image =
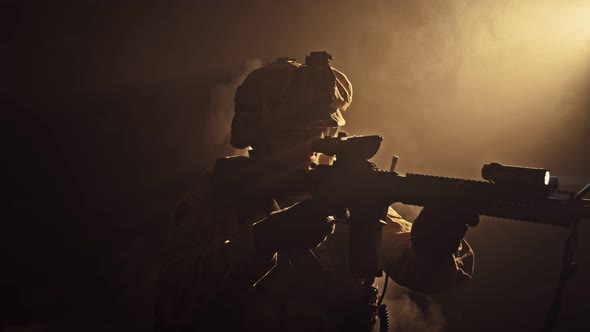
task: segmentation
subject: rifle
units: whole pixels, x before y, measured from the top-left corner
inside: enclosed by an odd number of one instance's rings
[[[550,175],[550,170],[539,168],[507,166],[496,163],[485,164],[482,169],[482,176],[487,182],[409,173],[402,175],[394,171],[397,157],[393,158],[390,171],[380,171],[375,168],[369,171],[363,165],[376,154],[382,141],[380,136],[347,137],[343,135],[336,138],[328,138],[314,141],[314,151],[337,156],[337,159],[333,166],[318,165],[310,174],[316,189],[322,186],[332,187],[336,194],[333,199],[338,199],[338,193],[354,191],[367,202],[384,202],[387,206],[396,202],[412,205],[427,206],[454,206],[473,209],[481,215],[511,219],[571,228],[571,232],[565,244],[559,280],[551,306],[546,316],[543,331],[551,331],[560,309],[562,294],[567,280],[574,276],[577,270],[573,257],[577,239],[577,228],[580,220],[590,218],[590,199],[583,198],[590,190],[590,183],[576,193],[559,190],[559,179]],[[376,215],[368,211],[355,218],[353,207],[351,213],[351,224],[349,258],[352,275],[359,277],[380,276],[382,272],[378,262],[378,250],[380,250],[380,229]]]
[[[449,206],[461,209],[469,208],[483,215],[572,228],[565,247],[561,274],[554,301],[545,324],[545,329],[550,330],[559,310],[561,294],[566,281],[575,274],[575,264],[573,260],[573,252],[577,241],[576,234],[578,224],[581,219],[590,218],[590,199],[583,198],[590,190],[590,183],[577,193],[559,190],[559,179],[550,175],[549,169],[509,166],[493,163],[482,166],[482,176],[485,181],[480,181],[410,173],[402,174],[395,172],[396,156],[389,171],[380,170],[368,160],[378,152],[383,138],[379,136],[347,136],[342,132],[338,137],[315,139],[312,144],[313,151],[337,157],[333,165],[316,165],[309,170],[264,180],[264,165],[242,161],[242,172],[222,171],[217,173],[225,175],[218,182],[233,183],[234,192],[243,192],[242,197],[272,198],[285,194],[304,194],[323,201],[327,204],[346,205],[350,211],[349,263],[351,276],[369,281],[382,275],[382,268],[379,260],[381,247],[381,234],[382,222],[388,206],[396,202],[419,206]],[[216,169],[236,169],[222,159],[216,163]]]
[[[481,181],[408,173],[404,175],[394,171],[394,164],[388,172],[379,170],[367,161],[376,154],[380,147],[382,136],[367,136],[349,137],[343,135],[339,137],[318,139],[313,142],[314,151],[337,157],[333,165],[318,165],[307,173],[306,192],[312,195],[321,195],[321,199],[328,200],[350,199],[345,197],[357,197],[371,206],[386,206],[398,202],[410,205],[425,206],[453,206],[472,209],[483,215],[572,228],[581,219],[590,217],[590,199],[583,198],[590,190],[590,183],[577,193],[558,190],[558,178],[550,175],[550,170],[538,168],[507,166],[496,163],[485,164],[482,169],[482,176],[486,181]],[[358,277],[381,276],[380,272],[375,263],[374,250],[369,248],[351,248],[351,266],[353,275]],[[371,223],[364,217],[357,221],[351,208],[351,226],[366,227]],[[365,233],[351,231],[351,243],[368,243],[360,239],[352,239]],[[326,197],[326,192],[332,192],[331,196]]]

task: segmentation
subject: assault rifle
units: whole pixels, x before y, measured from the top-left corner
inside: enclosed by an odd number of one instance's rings
[[[370,167],[367,171],[367,160],[373,157],[379,149],[382,140],[381,136],[341,137],[316,140],[313,147],[314,151],[338,157],[333,166],[318,165],[310,174],[312,192],[327,192],[319,189],[325,186],[333,188],[334,199],[338,199],[339,193],[355,192],[365,202],[374,202],[360,209],[361,213],[355,216],[355,208],[351,206],[351,229],[349,243],[349,262],[353,276],[362,277],[381,276],[381,268],[378,263],[378,253],[380,249],[380,229],[377,217],[374,203],[386,206],[396,202],[422,206],[454,206],[474,209],[481,215],[532,222],[572,228],[564,249],[560,276],[553,301],[545,319],[543,331],[551,331],[556,320],[561,306],[561,298],[566,281],[576,274],[576,266],[573,259],[577,238],[577,228],[580,220],[590,218],[590,199],[583,198],[590,190],[590,183],[578,192],[559,191],[559,178],[551,176],[549,170],[538,168],[506,166],[497,163],[485,164],[482,169],[482,177],[487,181],[478,181],[408,173],[403,176],[394,171],[397,157],[393,158],[389,172]]]
[[[479,181],[409,173],[401,174],[395,171],[396,157],[389,171],[380,170],[368,160],[378,152],[383,139],[379,136],[348,136],[341,134],[337,137],[315,139],[312,144],[313,151],[336,157],[332,165],[315,165],[312,169],[295,174],[286,173],[282,176],[270,178],[263,176],[265,166],[261,164],[248,162],[246,158],[241,160],[240,172],[235,172],[235,164],[227,159],[218,160],[216,167],[222,175],[216,182],[231,183],[234,192],[241,192],[243,197],[271,198],[283,195],[304,194],[331,204],[348,207],[350,211],[349,265],[351,276],[370,281],[382,275],[380,260],[382,219],[389,205],[397,202],[417,206],[455,206],[460,209],[470,208],[481,215],[511,219],[571,228],[571,234],[565,246],[561,275],[553,305],[547,317],[545,329],[550,330],[559,310],[561,293],[566,282],[575,272],[573,253],[577,240],[576,235],[577,225],[581,219],[590,218],[590,199],[583,198],[590,190],[590,183],[577,193],[559,190],[558,178],[550,175],[549,169],[509,166],[493,163],[483,165],[482,176],[485,181]]]
[[[419,206],[453,206],[472,209],[483,215],[565,227],[575,227],[580,219],[590,218],[590,199],[583,198],[590,190],[590,183],[577,193],[558,190],[558,177],[551,176],[549,169],[509,166],[493,163],[482,166],[482,177],[487,181],[480,181],[410,173],[404,174],[396,173],[394,163],[389,171],[380,170],[368,160],[378,152],[383,138],[379,136],[347,136],[342,132],[338,137],[315,139],[312,143],[313,151],[336,157],[332,165],[316,165],[309,170],[295,173],[284,172],[281,176],[268,178],[266,164],[250,161],[246,158],[226,158],[217,160],[214,182],[231,186],[236,196],[263,199],[279,197],[285,195],[310,195],[316,199],[340,206],[346,205],[350,210],[351,235],[349,257],[352,277],[380,277],[382,273],[379,261],[381,219],[388,206],[396,202]]]
[[[558,178],[551,176],[549,170],[538,168],[507,166],[496,163],[485,164],[482,169],[482,177],[487,181],[481,181],[408,173],[404,175],[395,172],[395,157],[390,171],[381,171],[368,162],[379,150],[382,140],[381,136],[367,136],[349,137],[342,135],[336,138],[316,139],[313,144],[314,151],[337,157],[333,165],[318,165],[307,173],[307,180],[302,183],[310,195],[320,194],[322,199],[330,200],[349,199],[356,196],[361,203],[358,207],[363,210],[360,216],[354,214],[355,203],[351,201],[351,227],[356,228],[351,232],[350,247],[351,274],[358,277],[381,276],[377,261],[376,249],[364,246],[375,242],[371,231],[379,224],[379,209],[374,212],[366,211],[366,206],[375,207],[385,207],[397,202],[420,206],[454,206],[472,209],[483,215],[565,227],[574,227],[582,218],[590,218],[590,199],[583,198],[590,190],[590,183],[577,193],[558,190]],[[369,221],[371,217],[378,217],[373,221]],[[331,191],[331,196],[325,197]],[[371,202],[368,205],[361,202]]]

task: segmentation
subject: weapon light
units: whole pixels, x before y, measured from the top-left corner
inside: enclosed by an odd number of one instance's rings
[[[491,163],[483,166],[482,171],[482,177],[487,180],[499,184],[510,184],[534,186],[549,185],[551,176],[549,170],[538,168],[524,167],[503,165],[498,163]]]

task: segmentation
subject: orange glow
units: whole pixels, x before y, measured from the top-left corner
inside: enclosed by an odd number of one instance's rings
[[[364,43],[379,51],[364,61],[354,60],[342,70],[353,70],[349,75],[358,95],[346,115],[350,133],[368,134],[377,132],[385,137],[382,150],[375,161],[386,169],[392,155],[400,155],[400,167],[404,170],[441,173],[457,176],[471,175],[478,179],[477,173],[482,164],[493,161],[550,168],[559,172],[576,166],[557,161],[567,159],[577,144],[575,137],[580,137],[587,128],[584,109],[589,105],[586,96],[590,75],[590,1],[539,1],[451,2],[441,6],[421,0],[410,13],[396,12],[383,1],[380,13],[372,13],[374,21],[371,25],[358,24],[361,31],[353,34],[353,44],[365,38]],[[336,60],[348,56],[334,52]]]

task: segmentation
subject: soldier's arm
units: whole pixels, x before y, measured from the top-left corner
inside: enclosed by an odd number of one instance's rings
[[[176,327],[184,327],[200,324],[210,316],[220,301],[233,301],[273,268],[275,262],[273,254],[259,255],[256,250],[251,225],[243,225],[231,207],[221,211],[213,207],[204,199],[185,199],[176,211],[158,283],[157,318],[161,323]]]
[[[461,240],[461,244],[456,252],[448,255],[440,263],[435,264],[417,254],[411,240],[411,223],[401,218],[391,207],[388,214],[388,225],[383,228],[383,254],[385,271],[397,283],[412,290],[423,293],[436,293],[457,286],[471,279],[474,266],[474,252],[465,240]]]

